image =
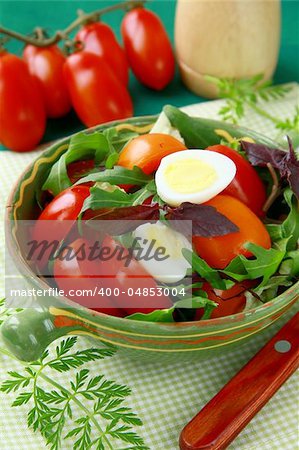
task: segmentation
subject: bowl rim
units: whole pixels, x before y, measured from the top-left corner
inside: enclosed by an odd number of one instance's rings
[[[97,125],[93,127],[84,129],[50,143],[49,147],[45,147],[37,157],[27,165],[18,177],[7,199],[5,210],[5,232],[7,239],[7,246],[11,255],[12,255],[17,267],[22,268],[22,276],[28,275],[36,284],[45,288],[49,288],[48,284],[30,269],[30,268],[23,259],[21,254],[17,250],[17,244],[12,235],[11,229],[9,225],[12,220],[10,216],[14,206],[13,201],[18,191],[19,187],[25,176],[34,166],[39,159],[49,153],[55,148],[59,149],[68,142],[71,137],[81,132],[90,132],[108,128],[121,124],[134,123],[139,119],[144,121],[157,119],[158,115],[146,115],[142,116],[136,116],[125,119],[112,121]],[[145,321],[113,316],[92,310],[77,303],[64,296],[58,297],[67,305],[64,307],[79,309],[87,312],[93,315],[105,318],[108,317],[113,322],[117,323],[121,321],[128,324],[138,323],[139,325],[146,324],[147,328],[156,328],[157,325],[167,328],[177,329],[193,325],[198,328],[203,327],[222,325],[241,321],[248,316],[252,316],[268,309],[280,301],[284,300],[283,296],[287,293],[290,294],[297,291],[297,296],[292,300],[295,301],[299,295],[299,281],[298,281],[281,294],[273,299],[263,304],[232,315],[208,319],[194,321],[172,322],[163,322]],[[236,125],[236,129],[241,128],[246,131],[246,127]],[[255,132],[257,136],[266,137],[261,133]],[[37,307],[43,306],[41,302]],[[273,145],[277,145],[273,140]],[[270,142],[273,139],[268,138]]]

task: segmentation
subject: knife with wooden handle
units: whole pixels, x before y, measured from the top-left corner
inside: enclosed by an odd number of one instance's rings
[[[180,436],[180,450],[224,450],[290,376],[299,366],[299,312],[236,374],[183,429]]]

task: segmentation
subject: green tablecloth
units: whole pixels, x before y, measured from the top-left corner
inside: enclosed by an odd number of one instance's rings
[[[299,308],[295,306],[269,329],[254,337],[249,343],[230,354],[204,361],[183,364],[179,363],[164,367],[155,363],[147,364],[134,362],[118,355],[88,364],[93,376],[103,374],[109,379],[129,386],[132,390],[132,394],[126,402],[143,421],[144,425],[136,430],[144,439],[150,450],[178,450],[178,435],[182,428],[198,410],[204,406],[221,388],[294,313]],[[294,374],[229,447],[232,450],[296,450],[298,446],[298,375]],[[0,393],[0,450],[41,450],[46,447],[40,434],[26,428],[26,413],[32,405],[25,405],[21,408],[11,408],[11,403],[16,396],[12,394],[6,395]],[[0,188],[0,210],[4,212],[4,204],[12,185],[27,164],[37,156],[37,152],[17,155],[10,152],[2,152],[0,156],[1,167]],[[299,96],[299,87],[295,85],[292,90],[284,100],[278,100],[266,105],[267,110],[272,114],[282,117],[292,116]],[[242,123],[249,127],[273,137],[277,136],[276,132],[269,121],[252,113],[246,115]],[[193,114],[216,118],[223,101],[216,101],[189,106],[186,111]],[[0,341],[0,382],[7,378],[7,370],[21,370],[21,364],[1,354],[2,345]],[[4,238],[1,220],[0,225],[0,289],[3,276],[4,253],[3,255]],[[62,374],[49,370],[49,375],[64,386],[69,386],[70,373]],[[80,337],[77,347],[82,349],[93,345],[87,339]],[[62,450],[68,450],[73,448],[70,441],[63,441]],[[55,344],[50,348],[55,350]]]
[[[107,1],[79,1],[75,0],[67,1],[31,0],[27,1],[1,0],[0,5],[0,23],[4,26],[25,33],[29,33],[38,25],[43,26],[51,36],[56,29],[62,29],[75,18],[77,9],[82,9],[89,12],[118,2],[113,0]],[[299,41],[298,37],[299,21],[299,1],[282,0],[282,27],[281,46],[278,64],[274,77],[274,84],[295,81],[299,81]],[[171,103],[177,106],[181,106],[202,101],[203,99],[194,95],[184,88],[177,73],[174,80],[163,92],[155,92],[142,86],[132,75],[130,81],[130,91],[133,98],[135,115],[154,114],[159,112],[164,104]],[[44,138],[45,142],[70,133],[83,127],[73,113],[66,118],[48,122],[47,130]],[[148,7],[159,14],[172,40],[173,36],[175,9],[176,0],[152,0],[148,2]],[[119,27],[123,13],[117,11],[111,14],[105,15],[104,20],[108,22],[120,37]],[[13,40],[6,45],[9,50],[20,54],[24,45]]]

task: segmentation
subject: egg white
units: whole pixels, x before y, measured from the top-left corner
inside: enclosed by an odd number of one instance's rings
[[[149,223],[143,224],[136,228],[133,233],[133,237],[138,239],[138,244],[142,249],[137,251],[139,257],[145,255],[150,248],[151,250],[150,254],[153,255],[158,247],[163,247],[165,250],[165,255],[168,258],[163,260],[152,259],[148,260],[138,259],[140,263],[148,273],[149,273],[157,280],[166,283],[175,283],[180,281],[186,276],[187,270],[191,267],[189,263],[184,257],[182,253],[182,249],[185,248],[192,251],[192,245],[185,236],[167,226],[161,222],[156,223]],[[155,246],[151,246],[153,242]]]
[[[206,202],[220,193],[229,185],[235,176],[236,172],[236,165],[231,159],[224,155],[208,150],[193,149],[191,150],[185,150],[168,155],[162,159],[155,176],[157,192],[161,199],[171,206],[178,206],[185,202],[190,202],[196,204],[200,204]],[[214,169],[216,173],[216,179],[208,186],[195,192],[183,193],[173,189],[167,182],[165,172],[170,164],[176,163],[179,165],[182,160],[198,160],[208,165]],[[190,181],[188,178],[188,173],[185,173],[187,187]],[[198,173],[199,177],[205,175],[204,170],[203,173]]]

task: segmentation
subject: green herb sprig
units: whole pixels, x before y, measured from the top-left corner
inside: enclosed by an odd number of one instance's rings
[[[299,133],[299,105],[295,109],[293,119],[282,119],[276,116],[271,115],[268,111],[264,110],[259,103],[261,101],[268,102],[272,100],[276,100],[285,96],[291,89],[289,86],[279,85],[273,86],[270,81],[263,81],[263,74],[258,74],[252,77],[237,80],[232,78],[219,78],[211,76],[205,76],[206,80],[214,84],[218,89],[218,96],[226,100],[225,105],[220,108],[219,113],[223,120],[237,124],[245,115],[246,108],[250,108],[260,115],[271,121],[278,130],[282,130],[286,132],[294,132]]]
[[[110,449],[147,450],[148,448],[141,437],[134,431],[133,427],[142,425],[142,421],[125,403],[126,398],[130,395],[131,391],[129,387],[106,379],[103,375],[91,376],[87,363],[113,356],[117,350],[113,347],[103,348],[89,348],[81,350],[74,349],[78,338],[70,337],[61,341],[57,346],[53,357],[47,349],[39,360],[31,363],[24,363],[18,360],[4,348],[0,348],[0,353],[15,359],[23,366],[21,370],[8,372],[9,378],[2,383],[0,390],[5,393],[17,393],[11,406],[15,407],[31,405],[27,415],[27,423],[30,428],[41,433],[50,449],[55,450],[63,448],[63,440],[70,441],[75,450],[85,450],[92,449],[101,450]],[[55,372],[69,372],[70,381],[65,386],[56,381]],[[1,315],[3,319],[11,313],[4,309],[4,300],[0,301]],[[75,369],[85,366],[77,371]]]

